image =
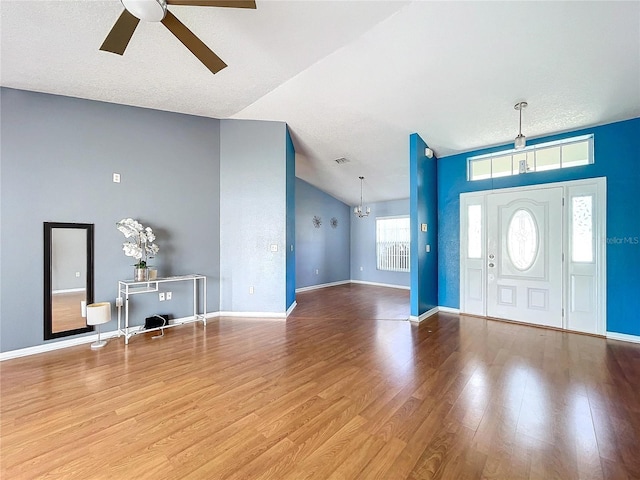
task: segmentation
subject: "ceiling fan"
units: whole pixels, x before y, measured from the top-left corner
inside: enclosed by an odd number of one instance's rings
[[[116,22],[100,48],[101,50],[123,55],[126,48],[140,20],[156,22],[161,22],[214,74],[226,67],[226,63],[221,59],[167,9],[167,5],[179,5],[240,8],[256,9],[255,0],[120,0],[125,9]]]

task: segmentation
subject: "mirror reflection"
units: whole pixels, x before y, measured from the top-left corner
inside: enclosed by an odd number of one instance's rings
[[[52,253],[51,265],[52,291],[52,329],[53,333],[85,327],[85,319],[82,315],[82,304],[86,302],[86,233],[85,229],[57,228],[52,231],[51,243]]]
[[[46,222],[45,227],[45,340],[94,330],[86,324],[83,307],[93,301],[93,224],[75,224]]]

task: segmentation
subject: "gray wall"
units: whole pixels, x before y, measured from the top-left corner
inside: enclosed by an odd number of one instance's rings
[[[306,182],[300,179],[296,179],[295,197],[296,201],[296,244],[297,248],[296,263],[296,288],[300,288],[310,286],[346,280],[350,280],[350,262],[349,258],[350,240],[350,207]],[[312,222],[314,216],[320,217],[322,221],[320,228],[315,228]],[[330,222],[334,216],[338,221],[338,228],[332,228]]]
[[[237,120],[222,120],[220,130],[220,229],[221,311],[285,313],[286,307],[286,123]],[[277,245],[277,252],[270,251],[270,245]],[[250,294],[250,287],[254,287],[254,293]]]
[[[115,229],[115,223],[124,217],[132,217],[155,229],[161,254],[153,261],[162,276],[197,272],[208,276],[208,311],[217,311],[219,306],[219,184],[219,120],[211,119],[51,95],[1,88],[2,107],[0,165],[1,206],[0,211],[0,269],[2,281],[0,288],[0,352],[43,344],[43,221],[95,223],[95,301],[115,301],[118,280],[132,278],[132,259],[122,253],[123,235]],[[174,293],[174,300],[160,304],[150,295],[135,299],[132,316],[139,323],[150,313],[171,313],[177,316],[188,315],[190,300]],[[122,183],[112,183],[112,172],[121,173]],[[114,321],[102,330],[116,329]]]
[[[393,285],[410,286],[410,273],[406,272],[379,271],[376,267],[376,217],[381,217],[405,215],[409,216],[409,199],[397,200],[367,204],[372,208],[369,217],[361,218],[351,215],[351,279]]]

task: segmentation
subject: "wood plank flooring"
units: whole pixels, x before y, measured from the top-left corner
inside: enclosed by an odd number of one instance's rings
[[[134,337],[128,346],[113,338],[103,350],[91,351],[87,345],[1,362],[0,475],[1,479],[59,478],[70,479],[265,479],[274,480],[329,479],[640,479],[640,345],[471,317],[440,313],[417,326],[402,320],[408,316],[409,291],[360,285],[346,285],[297,294],[298,306],[287,322],[224,318],[210,321],[206,328],[195,324],[169,329],[163,339],[151,340],[151,334]]]

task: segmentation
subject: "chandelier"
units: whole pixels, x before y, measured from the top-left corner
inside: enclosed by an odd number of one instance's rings
[[[358,206],[354,207],[354,214],[360,218],[367,217],[370,213],[370,207],[366,207],[366,209],[363,205],[363,182],[364,178],[365,177],[361,176],[359,177],[361,184],[360,204]]]

